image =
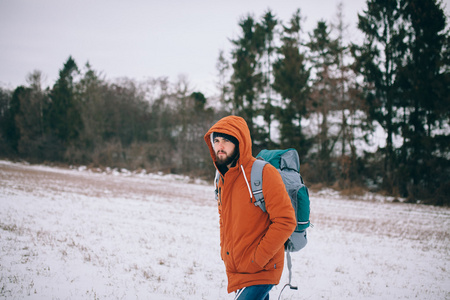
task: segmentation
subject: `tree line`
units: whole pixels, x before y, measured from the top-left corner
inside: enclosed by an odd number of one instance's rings
[[[434,0],[368,0],[366,9],[359,15],[358,28],[363,38],[362,43],[346,42],[346,27],[341,4],[337,10],[337,21],[331,23],[321,20],[311,32],[304,33],[302,12],[298,9],[286,23],[279,19],[269,8],[259,19],[250,14],[239,20],[239,36],[231,41],[231,53],[220,52],[217,62],[217,97],[206,98],[202,93],[191,89],[187,78],[181,77],[174,83],[163,77],[138,82],[127,78],[107,81],[88,64],[80,69],[72,56],[66,60],[53,87],[42,88],[42,72],[33,70],[27,77],[28,86],[19,86],[14,90],[0,89],[0,153],[3,157],[30,161],[88,165],[94,167],[112,167],[187,174],[207,178],[212,176],[212,166],[208,151],[203,141],[203,135],[216,120],[230,113],[245,117],[252,135],[254,155],[264,148],[297,148],[302,161],[302,174],[309,185],[331,186],[351,192],[367,188],[410,200],[449,206],[450,181],[449,154],[449,86],[449,41],[448,26],[442,2]],[[385,137],[384,143],[370,152],[367,147],[372,145],[375,130],[381,129]]]

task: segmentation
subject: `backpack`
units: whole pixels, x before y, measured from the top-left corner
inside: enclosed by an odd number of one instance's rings
[[[298,289],[291,285],[292,267],[290,252],[297,252],[306,246],[307,242],[306,230],[310,225],[310,206],[309,193],[300,173],[300,161],[298,153],[294,148],[283,150],[263,150],[256,156],[257,160],[253,164],[251,172],[251,186],[253,195],[255,198],[254,206],[259,206],[265,212],[266,212],[262,188],[262,172],[265,165],[269,163],[275,167],[279,171],[294,208],[297,222],[297,226],[295,230],[285,243],[285,251],[287,255],[287,261],[289,273],[289,285],[291,289]]]

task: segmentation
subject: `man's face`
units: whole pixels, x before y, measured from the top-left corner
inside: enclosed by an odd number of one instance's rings
[[[236,148],[235,144],[230,141],[229,140],[222,137],[216,137],[213,141],[214,145],[214,149],[216,156],[216,160],[218,165],[224,165],[229,166],[233,161],[236,156]]]

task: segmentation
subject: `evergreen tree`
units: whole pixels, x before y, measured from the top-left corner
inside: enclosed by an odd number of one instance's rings
[[[263,77],[261,72],[260,61],[264,47],[264,33],[261,26],[257,25],[253,17],[249,15],[241,20],[239,24],[242,31],[242,36],[232,42],[235,47],[232,51],[233,63],[232,62],[233,72],[231,83],[234,92],[233,99],[233,111],[245,118],[248,124],[252,137],[256,137],[257,130],[254,125],[255,110],[258,106],[258,99],[263,87]]]
[[[382,126],[387,134],[384,152],[384,169],[382,175],[384,188],[391,193],[396,190],[395,176],[396,162],[393,140],[395,135],[398,131],[398,110],[399,92],[396,80],[398,72],[405,60],[405,47],[403,43],[405,36],[405,26],[402,17],[399,0],[367,0],[367,8],[363,15],[359,15],[358,28],[365,34],[365,40],[361,47],[353,45],[352,52],[356,60],[355,68],[364,76],[366,84],[366,98],[370,107],[371,117]]]
[[[306,66],[306,62],[305,55],[300,52],[300,42],[301,20],[300,9],[293,16],[288,27],[284,26],[284,34],[282,38],[282,45],[279,50],[280,57],[276,60],[273,67],[274,77],[274,81],[273,88],[282,96],[281,106],[277,113],[280,124],[280,141],[281,147],[293,147],[302,153],[307,154],[309,147],[307,140],[302,130],[301,120],[307,115],[307,103],[309,94],[308,81],[310,75],[310,71]]]
[[[73,58],[70,56],[64,65],[63,69],[60,70],[59,77],[52,90],[50,95],[51,101],[50,109],[48,115],[48,121],[51,129],[59,140],[61,141],[64,147],[67,147],[69,143],[77,138],[82,128],[82,122],[80,113],[80,109],[76,93],[75,79],[74,77],[79,73],[78,68]]]
[[[424,198],[435,197],[436,191],[448,184],[449,162],[445,153],[449,152],[450,137],[448,133],[436,134],[436,132],[442,131],[442,125],[448,122],[450,105],[450,88],[448,83],[449,71],[448,57],[445,57],[445,50],[448,45],[448,34],[445,14],[440,4],[435,0],[403,0],[402,5],[402,10],[405,21],[412,25],[407,27],[407,42],[408,54],[405,66],[400,69],[399,80],[403,92],[401,104],[404,112],[402,131],[403,141],[401,160],[401,171],[399,175],[401,180],[400,191],[412,199],[419,197]]]
[[[83,129],[78,139],[78,147],[83,149],[84,154],[80,157],[76,158],[81,163],[86,163],[86,159],[93,160],[92,154],[99,148],[104,147],[104,132],[105,134],[107,120],[110,116],[109,111],[110,107],[105,95],[105,92],[107,88],[107,83],[102,80],[97,72],[93,70],[90,64],[86,63],[82,76],[76,87],[79,95],[82,121],[83,125]]]
[[[313,80],[311,97],[312,101],[311,112],[315,112],[318,117],[319,123],[319,133],[316,137],[317,153],[317,171],[320,176],[320,182],[331,183],[334,179],[333,171],[330,167],[332,160],[332,153],[339,136],[330,134],[330,128],[335,124],[331,124],[329,120],[330,115],[339,109],[336,97],[339,93],[337,75],[338,65],[337,63],[338,59],[337,55],[338,45],[336,40],[332,40],[330,36],[330,31],[324,21],[319,21],[310,38],[310,42],[307,44],[310,50],[311,59],[314,69],[316,72]]]
[[[273,97],[272,89],[273,81],[273,65],[272,60],[276,49],[274,44],[274,40],[278,23],[277,19],[269,9],[263,17],[261,25],[260,25],[264,34],[264,41],[265,39],[263,58],[264,59],[263,66],[264,82],[265,98],[262,104],[262,114],[266,125],[265,134],[261,134],[261,139],[266,148],[270,148],[273,143],[272,141],[271,134],[272,121],[274,112]]]
[[[14,91],[11,96],[11,98],[8,102],[4,112],[3,131],[5,138],[13,152],[18,153],[18,143],[20,139],[20,131],[16,123],[16,117],[20,112],[20,97],[25,93],[26,89],[24,86],[18,86]]]
[[[9,136],[11,128],[14,124],[11,120],[10,111],[11,95],[11,91],[4,89],[0,87],[0,155],[5,156],[12,155],[11,140]]]

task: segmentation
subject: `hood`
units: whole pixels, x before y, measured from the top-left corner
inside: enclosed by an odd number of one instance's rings
[[[214,150],[212,146],[210,137],[213,132],[219,132],[231,135],[235,137],[239,142],[239,164],[244,164],[252,158],[252,143],[250,133],[248,126],[246,122],[242,117],[234,116],[228,116],[223,118],[211,127],[205,135],[204,139],[209,148],[210,154],[215,164],[216,158]]]

